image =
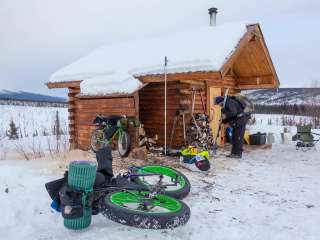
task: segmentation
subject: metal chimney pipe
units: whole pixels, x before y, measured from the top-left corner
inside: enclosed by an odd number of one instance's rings
[[[216,26],[216,18],[218,11],[218,9],[216,8],[210,8],[209,10],[208,8],[210,19],[210,26]]]

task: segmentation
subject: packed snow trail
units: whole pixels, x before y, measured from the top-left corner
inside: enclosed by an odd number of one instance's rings
[[[20,240],[89,239],[120,239],[205,239],[291,239],[319,239],[320,231],[319,225],[320,219],[320,180],[319,176],[320,168],[319,152],[312,150],[308,152],[296,151],[293,145],[276,145],[270,150],[255,151],[245,155],[243,160],[229,160],[221,156],[216,159],[215,164],[216,170],[207,175],[185,172],[190,179],[192,186],[192,191],[185,201],[190,207],[192,214],[190,221],[184,226],[171,230],[145,230],[121,225],[106,219],[102,216],[94,216],[92,224],[88,229],[80,231],[72,231],[64,228],[62,217],[50,209],[50,200],[44,188],[44,183],[62,176],[53,171],[56,163],[47,161],[14,161],[10,160],[0,161],[0,199],[1,209],[0,230],[1,238],[6,239]]]

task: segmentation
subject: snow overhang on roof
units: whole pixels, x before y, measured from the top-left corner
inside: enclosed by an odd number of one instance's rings
[[[73,81],[76,79],[83,80],[81,83],[81,94],[86,95],[100,95],[118,93],[131,93],[137,90],[143,84],[135,77],[157,74],[162,74],[164,71],[164,57],[167,56],[169,60],[167,73],[179,73],[203,71],[219,71],[223,65],[233,53],[241,39],[247,31],[247,24],[244,22],[226,24],[215,27],[204,27],[162,36],[162,37],[147,38],[133,41],[103,46],[86,56],[54,73],[50,78],[50,82],[60,82]]]

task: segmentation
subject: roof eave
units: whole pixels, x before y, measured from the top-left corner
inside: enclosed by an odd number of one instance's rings
[[[129,93],[118,93],[100,94],[85,94],[81,93],[76,96],[79,98],[87,99],[98,98],[125,98],[132,97],[140,90],[149,84],[150,83],[147,83],[143,84],[135,90],[133,92]]]
[[[277,89],[280,85],[280,83],[275,67],[269,51],[267,45],[267,44],[264,37],[260,24],[255,24],[254,27],[258,29],[260,34],[261,34],[261,40],[263,44],[265,52],[267,56],[269,63],[270,66],[274,77],[274,81],[273,84]]]
[[[259,89],[275,89],[279,88],[279,84],[262,84],[258,85],[238,85],[238,89],[241,90]]]
[[[75,96],[78,98],[83,99],[94,99],[107,98],[105,99],[110,98],[126,98],[133,97],[133,93],[128,94],[126,93],[118,93],[102,94],[91,95],[89,94],[81,94],[81,93]]]
[[[244,35],[239,41],[238,45],[235,48],[235,50],[223,65],[220,70],[222,76],[225,76],[236,60],[238,56],[239,56],[246,45],[252,38],[254,35],[253,29],[257,24],[250,24],[252,25],[247,25],[247,31]]]
[[[83,81],[81,80],[72,80],[74,81],[69,81],[53,82],[48,82],[44,84],[50,89],[63,88],[80,88],[80,83]]]
[[[260,89],[258,88],[265,89],[274,89],[279,87],[280,86],[280,82],[277,74],[270,54],[268,49],[261,29],[260,24],[256,23],[257,24],[251,24],[247,25],[247,31],[241,39],[236,47],[236,49],[221,68],[220,71],[222,76],[224,77],[232,67],[236,60],[238,56],[239,56],[246,45],[251,39],[257,35],[260,37],[260,40],[263,46],[267,59],[272,72],[272,76],[273,78],[272,83],[268,84],[246,85],[241,85],[237,87],[240,89]]]

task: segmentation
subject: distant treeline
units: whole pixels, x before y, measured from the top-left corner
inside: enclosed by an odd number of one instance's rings
[[[320,105],[307,105],[301,104],[303,105],[292,104],[294,105],[255,105],[255,113],[266,114],[275,114],[292,115],[307,116],[319,118],[320,116]]]
[[[29,101],[11,100],[1,100],[0,98],[0,105],[6,105],[23,106],[41,107],[54,107],[63,108],[68,107],[68,103],[58,102],[54,102],[36,101]]]

